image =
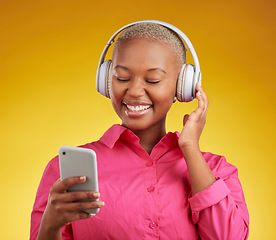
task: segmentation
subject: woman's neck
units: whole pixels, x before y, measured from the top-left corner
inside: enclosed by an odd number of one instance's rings
[[[159,126],[157,125],[147,129],[141,130],[136,130],[130,129],[140,140],[140,144],[145,151],[149,154],[150,154],[153,148],[166,134],[165,124],[161,126]]]

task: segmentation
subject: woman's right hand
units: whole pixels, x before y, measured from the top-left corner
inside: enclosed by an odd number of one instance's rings
[[[77,177],[72,177],[62,180],[58,179],[54,184],[50,190],[48,201],[46,208],[43,215],[40,227],[39,234],[42,238],[38,237],[38,239],[44,239],[45,234],[47,234],[48,240],[51,234],[52,239],[59,239],[54,236],[60,235],[60,231],[61,227],[72,222],[76,220],[89,218],[94,216],[94,214],[89,214],[82,211],[87,209],[100,208],[104,206],[104,202],[100,201],[78,202],[79,200],[90,199],[97,199],[101,196],[98,192],[88,191],[83,191],[67,192],[66,190],[71,186],[82,183],[86,181],[86,176],[79,176]]]

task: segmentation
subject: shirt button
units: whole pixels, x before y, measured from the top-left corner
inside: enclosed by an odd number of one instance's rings
[[[155,187],[153,186],[151,186],[147,188],[147,191],[150,192],[154,192],[155,191]]]
[[[157,223],[153,222],[152,221],[149,225],[150,228],[152,229],[156,229],[158,227]]]
[[[151,167],[153,165],[153,161],[148,161],[146,164],[147,167]]]

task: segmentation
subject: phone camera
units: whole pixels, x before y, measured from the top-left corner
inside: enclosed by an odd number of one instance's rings
[[[64,155],[67,153],[65,152],[61,153]]]

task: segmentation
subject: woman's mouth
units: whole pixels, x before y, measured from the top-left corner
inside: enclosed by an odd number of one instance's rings
[[[127,109],[129,109],[131,111],[136,112],[145,110],[150,108],[152,106],[150,105],[137,105],[139,106],[126,105]]]
[[[131,117],[140,117],[147,113],[152,106],[153,105],[147,104],[131,104],[123,103],[125,107],[125,111],[126,115],[130,116]]]

